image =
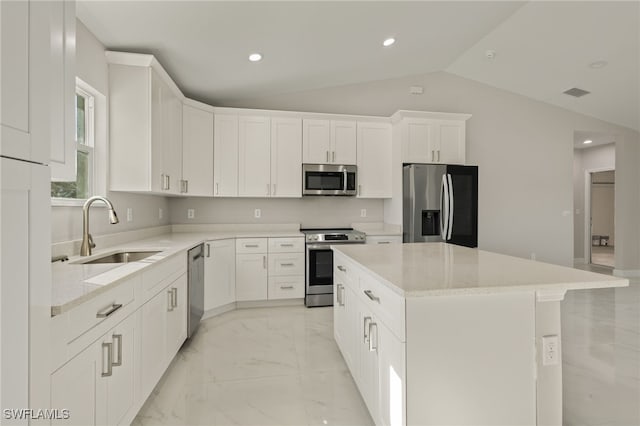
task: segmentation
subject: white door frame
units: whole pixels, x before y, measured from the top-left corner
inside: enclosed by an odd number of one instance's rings
[[[585,244],[584,248],[585,264],[592,264],[591,253],[591,238],[592,234],[591,229],[591,174],[594,173],[608,171],[615,171],[615,167],[603,167],[601,168],[585,169],[585,173],[584,208],[584,232]],[[615,183],[614,185],[614,192],[615,190]]]

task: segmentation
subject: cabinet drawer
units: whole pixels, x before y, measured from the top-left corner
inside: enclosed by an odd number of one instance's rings
[[[300,252],[304,253],[304,237],[295,237],[293,238],[269,238],[268,246],[269,253],[296,253]]]
[[[239,254],[266,253],[267,253],[267,238],[243,238],[241,239],[236,239],[236,253]]]
[[[398,243],[402,243],[402,236],[397,235],[399,236],[367,236],[366,241],[367,244],[385,244]]]
[[[123,309],[134,300],[135,282],[137,278],[133,278],[121,283],[114,288],[92,299],[69,311],[66,336],[67,343],[72,341],[103,322],[109,322],[115,325],[120,319],[124,318],[124,314],[127,310]]]
[[[151,297],[167,285],[175,280],[181,275],[186,272],[187,266],[187,258],[186,253],[181,252],[165,260],[150,266],[144,271],[142,281],[143,295],[143,299],[141,303],[145,303]]]
[[[269,255],[269,276],[283,276],[304,275],[305,271],[305,257],[304,253],[278,253]]]
[[[305,294],[304,281],[304,276],[286,276],[282,277],[269,277],[268,282],[268,300],[281,299],[300,298],[304,298]]]
[[[405,341],[405,301],[404,297],[400,296],[368,274],[364,273],[360,276],[358,296],[373,313],[381,318],[382,320],[396,336],[403,342]]]
[[[334,282],[342,284],[356,292],[359,290],[359,283],[360,269],[353,263],[345,257],[339,254],[334,254]]]

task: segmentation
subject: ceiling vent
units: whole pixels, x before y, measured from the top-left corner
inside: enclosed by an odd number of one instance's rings
[[[578,88],[574,87],[563,92],[564,94],[578,98],[588,94],[591,92]]]

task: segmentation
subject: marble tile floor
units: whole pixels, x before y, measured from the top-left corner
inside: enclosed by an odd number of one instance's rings
[[[634,278],[628,288],[604,289],[567,292],[561,308],[562,321],[563,421],[564,426],[589,426],[593,425],[622,426],[640,425],[640,279]],[[575,265],[580,268],[611,275],[612,269],[593,265]]]
[[[372,420],[338,349],[333,338],[332,308],[308,308],[295,306],[236,310],[204,321],[193,339],[185,344],[133,422],[134,426],[153,425],[374,425]]]
[[[592,246],[591,253],[591,258],[592,264],[606,266],[613,268],[615,265],[615,250],[614,246]]]

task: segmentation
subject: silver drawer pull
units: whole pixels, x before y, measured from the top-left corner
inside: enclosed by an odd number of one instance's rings
[[[373,322],[369,322],[369,351],[372,352],[376,352],[378,348],[377,347],[377,338],[378,340],[377,333],[378,335],[377,323]],[[373,328],[375,328],[376,343],[374,346],[374,341],[373,337],[372,337],[374,333],[372,333]]]
[[[174,294],[171,288],[170,290],[167,290],[168,299],[168,303],[167,310],[169,312],[173,311],[174,307]]]
[[[290,285],[286,286],[280,286],[280,289],[286,290],[287,289],[293,289],[294,287],[293,285]]]
[[[370,327],[369,325],[372,320],[372,318],[368,316],[363,318],[363,323],[364,321],[363,328],[364,333],[363,336],[363,341],[364,343],[368,343],[370,338]]]
[[[256,244],[245,244],[245,248],[258,248],[258,245]]]
[[[101,370],[101,377],[108,377],[112,375],[113,369],[112,371],[113,366],[112,343],[110,342],[102,342],[102,367],[103,369],[105,364],[104,359],[104,350],[107,349],[107,359],[106,361],[107,371]]]
[[[293,244],[280,244],[281,247],[292,247],[295,245]]]
[[[116,304],[114,303],[109,306],[97,312],[96,317],[99,318],[105,318],[109,316],[115,312],[123,306],[122,304]]]
[[[376,243],[378,244],[390,244],[390,241],[380,241],[378,242]]]
[[[347,271],[345,267],[341,265],[339,265],[338,264],[337,269],[343,272],[346,272]]]
[[[365,289],[364,294],[368,296],[370,300],[380,303],[380,298],[374,295],[372,291],[370,290],[366,290]]]
[[[122,334],[115,334],[111,337],[113,337],[114,342],[117,342],[117,360],[113,361],[112,364],[114,366],[121,366],[122,364]]]
[[[296,265],[293,263],[281,263],[280,265],[283,267],[292,267]]]

